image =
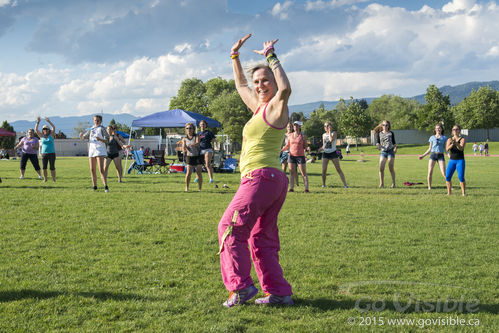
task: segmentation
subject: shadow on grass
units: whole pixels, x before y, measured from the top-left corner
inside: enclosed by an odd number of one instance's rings
[[[499,304],[481,304],[471,307],[467,310],[465,305],[450,301],[449,303],[419,300],[419,302],[395,302],[391,300],[380,301],[376,301],[376,306],[378,306],[378,311],[369,309],[372,302],[359,301],[355,300],[335,300],[323,298],[315,299],[294,298],[293,299],[295,307],[313,307],[323,311],[327,311],[339,309],[346,310],[356,309],[361,313],[368,313],[383,311],[387,310],[400,313],[458,313],[466,314],[471,313],[482,313],[499,314]]]
[[[19,185],[4,185],[6,184],[1,185],[1,188],[20,189],[35,189],[39,190],[40,189],[47,190],[60,189],[67,188],[71,188],[73,187],[65,186],[53,185],[53,183],[52,182],[49,186],[48,184],[42,185],[23,185],[17,186]]]
[[[28,289],[22,289],[22,290],[0,291],[0,302],[5,302],[16,301],[26,299],[45,299],[56,298],[60,296],[75,296],[89,298],[93,298],[100,301],[114,300],[119,301],[137,300],[142,301],[159,301],[162,299],[155,297],[147,297],[142,295],[125,293],[119,293],[103,291],[76,292],[54,291],[44,291]]]

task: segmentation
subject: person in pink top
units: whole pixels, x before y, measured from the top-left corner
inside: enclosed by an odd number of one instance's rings
[[[289,192],[294,192],[294,180],[297,176],[296,173],[298,168],[302,176],[306,194],[309,190],[308,176],[306,170],[306,163],[305,150],[309,150],[306,137],[301,131],[302,123],[299,121],[295,121],[293,124],[294,132],[289,134],[288,135],[288,142],[286,146],[282,148],[281,152],[282,151],[289,149],[288,163],[290,168],[290,183]]]
[[[251,257],[259,281],[265,295],[254,302],[258,304],[280,304],[293,305],[291,285],[283,278],[283,271],[280,265],[278,252],[280,247],[277,223],[278,215],[286,197],[288,181],[286,175],[280,168],[279,153],[288,118],[288,109],[287,105],[291,90],[290,84],[284,71],[274,52],[274,45],[278,40],[263,42],[263,49],[254,52],[266,56],[268,63],[253,66],[249,71],[254,88],[250,89],[239,59],[239,49],[251,35],[247,34],[232,46],[231,55],[236,88],[241,98],[253,115],[243,128],[243,141],[239,166],[241,171],[241,184],[218,225],[219,249],[222,277],[225,287],[230,291],[229,298],[222,304],[228,308],[242,304],[255,296],[258,292],[251,277]]]

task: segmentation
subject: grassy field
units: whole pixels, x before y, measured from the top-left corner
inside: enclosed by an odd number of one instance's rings
[[[202,192],[183,193],[183,174],[126,176],[124,183],[118,185],[113,165],[110,171],[110,193],[104,193],[101,184],[98,193],[91,189],[87,157],[57,158],[58,183],[39,182],[30,164],[26,173],[27,179],[19,180],[18,161],[0,161],[2,226],[0,276],[0,332],[66,331],[71,332],[284,332],[342,332],[349,331],[430,332],[437,331],[499,332],[499,269],[497,208],[499,204],[499,157],[466,157],[468,197],[461,197],[457,188],[452,196],[446,196],[443,178],[435,169],[433,190],[427,191],[426,185],[404,186],[402,182],[425,182],[428,161],[401,155],[396,158],[397,189],[378,189],[377,156],[366,156],[364,163],[357,162],[358,156],[345,157],[341,164],[350,188],[345,190],[331,164],[326,189],[320,187],[320,164],[308,165],[312,193],[305,194],[301,185],[295,193],[289,193],[279,219],[281,246],[280,258],[286,277],[293,287],[295,307],[261,307],[253,304],[231,309],[221,307],[228,294],[221,281],[218,255],[217,224],[238,186],[240,174],[215,174],[217,187],[206,185]],[[425,152],[425,147],[406,147],[408,154]],[[465,320],[467,325],[452,324],[456,318]],[[397,318],[415,321],[394,323]],[[491,145],[491,152],[499,151],[499,146]]]

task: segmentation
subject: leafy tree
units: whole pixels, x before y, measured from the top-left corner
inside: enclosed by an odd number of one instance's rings
[[[320,107],[312,112],[309,117],[304,124],[303,129],[308,138],[320,138],[324,132],[324,122],[329,121],[332,125],[333,129],[338,132],[337,118],[337,114],[336,110],[326,110],[321,102]]]
[[[393,129],[412,129],[416,127],[417,112],[421,106],[415,99],[406,99],[399,96],[389,95],[384,95],[379,98],[373,100],[369,106],[369,112],[375,124],[377,124],[386,119],[390,120]]]
[[[212,114],[214,118],[222,123],[224,134],[228,134],[232,141],[238,142],[242,142],[242,133],[245,123],[251,118],[252,114],[247,108],[234,87],[234,91],[224,91],[210,102],[208,109],[210,114]]]
[[[499,127],[499,92],[487,86],[488,87],[481,87],[476,91],[473,89],[470,95],[452,109],[455,116],[457,123],[466,128],[483,128],[487,129],[487,138],[489,139],[488,129],[496,127]]]
[[[299,121],[304,122],[306,121],[306,119],[303,113],[303,112],[299,111],[301,112],[293,112],[289,117],[289,122],[294,123],[295,121]]]
[[[235,84],[234,80],[227,81],[221,78],[222,77],[218,77],[209,80],[204,83],[206,92],[205,93],[208,103],[215,99],[219,96],[224,92],[230,92],[235,90]]]
[[[208,109],[208,99],[206,95],[206,87],[202,80],[195,78],[191,78],[183,81],[176,96],[172,97],[170,101],[170,109],[181,109],[198,113],[208,116],[210,116]]]
[[[67,137],[63,132],[59,130],[55,135],[55,138],[58,139],[66,139]]]
[[[372,119],[369,114],[368,110],[362,107],[361,103],[354,101],[352,97],[346,109],[341,112],[338,125],[344,135],[356,138],[360,137],[364,137],[368,135],[373,123]],[[356,148],[357,146],[357,139],[356,141]]]
[[[15,136],[11,137],[0,137],[0,148],[12,149],[15,145]],[[1,128],[11,132],[15,132],[13,127],[14,126],[10,125],[6,120],[2,122]]]
[[[82,132],[86,132],[88,128],[89,128],[92,126],[90,122],[86,121],[81,121],[77,123],[77,124],[73,129],[77,136]]]
[[[159,128],[148,127],[144,128],[144,135],[149,136],[155,136],[159,135],[160,131],[160,128]]]
[[[435,85],[430,85],[427,89],[425,97],[426,104],[417,111],[417,120],[416,124],[418,129],[430,132],[437,123],[441,123],[446,127],[452,126],[454,122],[454,118],[450,108],[450,99],[449,95],[443,95]]]

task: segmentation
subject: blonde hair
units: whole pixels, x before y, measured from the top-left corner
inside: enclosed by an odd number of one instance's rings
[[[382,124],[385,122],[388,124],[388,129],[386,130],[391,130],[391,125],[390,121],[386,120],[383,120],[380,124],[375,127],[374,130],[375,133],[379,133],[381,132],[383,128]]]

